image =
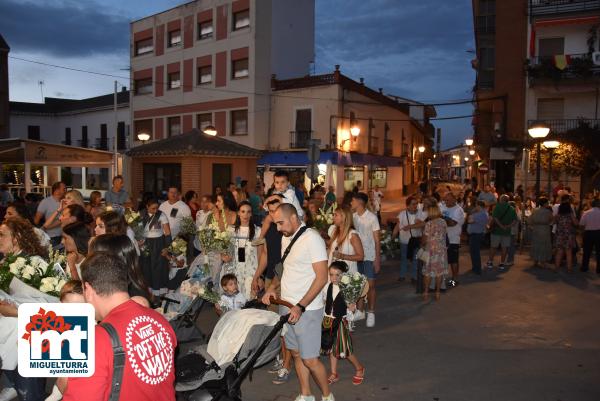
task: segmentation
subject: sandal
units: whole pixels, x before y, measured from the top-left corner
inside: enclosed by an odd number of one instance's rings
[[[361,385],[364,380],[365,370],[367,370],[363,367],[362,369],[356,371],[356,374],[352,377],[352,381],[353,385]],[[359,377],[358,373],[360,372],[362,373]]]
[[[339,377],[338,373],[331,373],[327,380],[330,385],[339,381]]]

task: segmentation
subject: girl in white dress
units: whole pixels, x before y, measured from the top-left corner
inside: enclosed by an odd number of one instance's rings
[[[237,219],[234,227],[230,228],[232,236],[234,249],[233,255],[222,269],[222,275],[231,273],[236,275],[239,285],[240,292],[248,299],[253,299],[251,288],[253,277],[258,265],[258,248],[252,245],[252,241],[258,238],[260,234],[260,229],[251,223],[252,213],[252,209],[251,204],[247,201],[242,201],[239,206]]]
[[[333,220],[334,224],[330,232],[331,241],[330,242],[328,255],[329,255],[328,265],[337,260],[341,260],[346,262],[348,266],[348,272],[353,273],[357,272],[357,262],[364,260],[364,250],[358,233],[353,227],[353,219],[350,210],[340,207],[335,210]]]

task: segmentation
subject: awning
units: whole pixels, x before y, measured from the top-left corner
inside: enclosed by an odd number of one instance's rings
[[[582,17],[566,18],[535,21],[535,27],[538,28],[553,26],[557,26],[579,24],[594,24],[600,22],[600,16],[591,16],[587,17]]]
[[[325,151],[320,153],[318,164],[324,164],[331,160],[332,165],[353,166],[362,166],[367,165],[379,167],[385,167],[402,166],[402,158],[396,157],[367,154],[332,151]],[[263,166],[267,165],[272,166],[298,167],[303,168],[309,164],[307,152],[303,151],[296,152],[290,151],[267,152],[262,158],[258,160],[258,166]]]

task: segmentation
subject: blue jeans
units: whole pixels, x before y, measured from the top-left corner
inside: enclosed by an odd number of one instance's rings
[[[516,251],[517,239],[516,235],[511,235],[511,242],[508,251],[507,257],[507,261],[506,262],[512,263],[514,262],[514,258]]]
[[[481,246],[484,239],[485,235],[484,233],[475,233],[473,234],[469,234],[469,248],[472,266],[472,271],[476,273],[481,273],[482,270],[481,265]]]
[[[46,397],[45,388],[46,378],[34,378],[24,377],[19,374],[17,369],[13,370],[3,370],[3,372],[16,390],[20,401],[37,401],[44,400]]]
[[[417,265],[416,256],[417,251],[414,250],[412,259],[410,263],[410,272],[408,265],[408,244],[400,243],[400,277],[405,277],[408,271],[411,278],[416,279],[416,269]]]

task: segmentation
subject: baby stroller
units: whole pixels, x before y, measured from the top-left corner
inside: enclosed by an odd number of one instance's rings
[[[208,344],[198,343],[181,346],[175,366],[176,374],[176,390],[181,399],[192,401],[241,401],[241,384],[247,376],[252,374],[253,369],[263,365],[275,358],[281,348],[277,336],[287,322],[290,314],[282,316],[270,311],[258,309],[243,309],[243,310],[227,312],[217,324]],[[271,303],[292,307],[288,302],[272,299]],[[241,342],[239,348],[234,346]]]

